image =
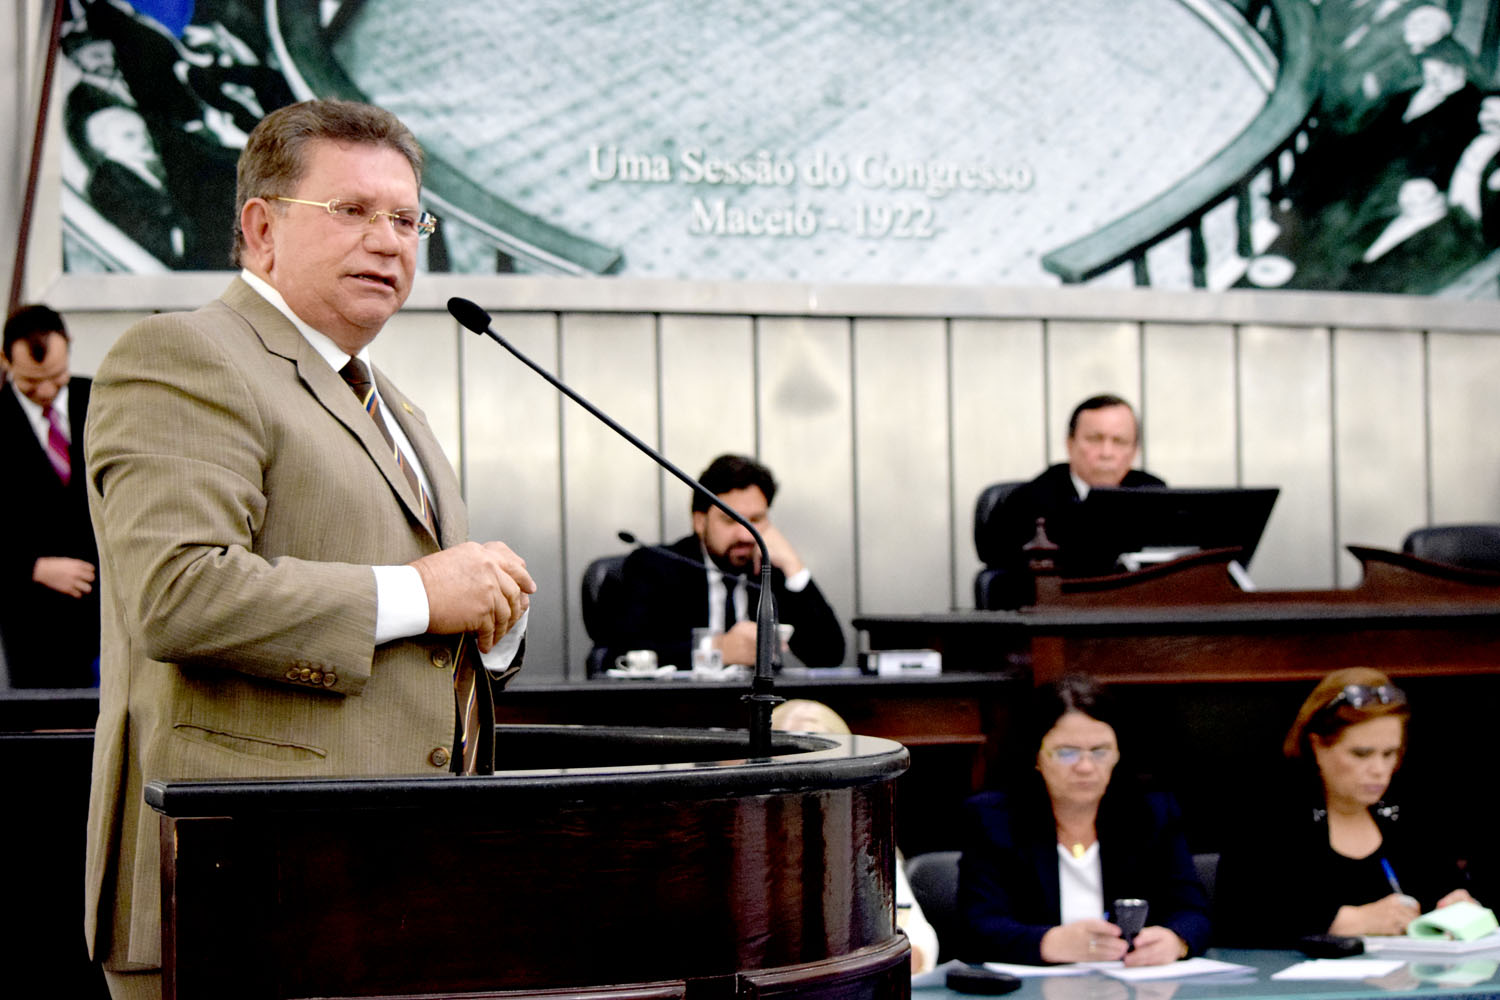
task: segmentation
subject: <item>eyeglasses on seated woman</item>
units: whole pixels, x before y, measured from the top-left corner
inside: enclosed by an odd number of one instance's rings
[[[1000,961],[1031,964],[1123,959],[1126,965],[1164,964],[1202,952],[1210,940],[1209,909],[1186,845],[1175,799],[1123,775],[1117,708],[1105,690],[1088,677],[1068,676],[1036,690],[1033,707],[1030,776],[1008,790],[981,793],[965,803],[958,900],[965,935],[958,954],[969,961]],[[1114,912],[1116,901],[1145,900],[1147,924],[1129,941]]]
[[[1419,913],[1471,897],[1452,842],[1441,832],[1441,817],[1414,815],[1388,800],[1388,789],[1405,753],[1410,710],[1405,693],[1380,672],[1369,668],[1347,668],[1330,673],[1303,702],[1281,748],[1291,767],[1278,797],[1256,809],[1242,838],[1223,851],[1216,884],[1216,930],[1219,943],[1242,946],[1285,947],[1308,935],[1328,933],[1353,936],[1402,934]]]

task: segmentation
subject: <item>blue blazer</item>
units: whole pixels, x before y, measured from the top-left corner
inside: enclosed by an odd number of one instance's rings
[[[963,930],[958,954],[966,960],[1043,964],[1039,948],[1045,932],[1061,923],[1059,876],[1055,822],[1044,787],[1038,778],[1030,788],[1017,793],[989,792],[972,797],[964,806],[958,899]],[[1176,800],[1166,791],[1146,791],[1117,775],[1102,800],[1097,822],[1106,909],[1113,898],[1141,898],[1151,905],[1146,924],[1167,927],[1188,944],[1190,954],[1200,954],[1210,943],[1209,907],[1186,844]]]

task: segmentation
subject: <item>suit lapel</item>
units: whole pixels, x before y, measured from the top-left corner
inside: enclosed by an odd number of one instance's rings
[[[444,473],[451,467],[426,420],[424,412],[411,403],[379,370],[372,367],[372,373],[389,413],[405,434],[426,476],[431,500],[436,509],[440,544],[447,546],[466,540],[468,532],[463,503],[454,478]]]
[[[421,512],[420,498],[415,495],[380,432],[343,379],[281,313],[241,279],[236,278],[223,296],[223,301],[248,321],[268,351],[294,363],[302,383],[333,417],[345,426],[361,443],[414,523],[428,531]],[[385,395],[390,383],[381,378],[380,389],[389,406],[391,399]],[[430,469],[427,456],[418,454],[425,469]]]
[[[8,381],[0,381],[0,412],[8,428],[13,450],[8,459],[17,482],[23,481],[35,484],[52,483],[61,489],[61,482],[29,418],[15,397],[13,388]],[[72,455],[73,469],[81,475],[84,467],[79,449],[81,442],[81,423],[75,423],[70,451]]]

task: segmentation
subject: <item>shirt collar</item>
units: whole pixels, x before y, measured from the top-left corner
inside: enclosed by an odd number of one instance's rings
[[[43,415],[43,408],[22,393],[11,379],[7,378],[5,383],[21,406],[24,412],[34,425],[44,425],[46,419]],[[66,416],[68,412],[69,388],[66,384],[59,391],[51,404],[52,408],[56,409]]]
[[[341,370],[351,357],[329,337],[313,328],[294,313],[277,290],[262,278],[247,269],[242,269],[240,277],[288,319],[322,358],[337,372]],[[355,355],[369,367],[368,346]]]

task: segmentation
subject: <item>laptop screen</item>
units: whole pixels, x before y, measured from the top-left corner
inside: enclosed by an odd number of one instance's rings
[[[1090,550],[1106,557],[1156,548],[1194,547],[1201,549],[1236,547],[1245,550],[1239,561],[1248,568],[1279,493],[1279,488],[1176,488],[1164,487],[1112,488],[1100,487],[1092,489],[1083,503],[1083,536],[1079,541]]]

